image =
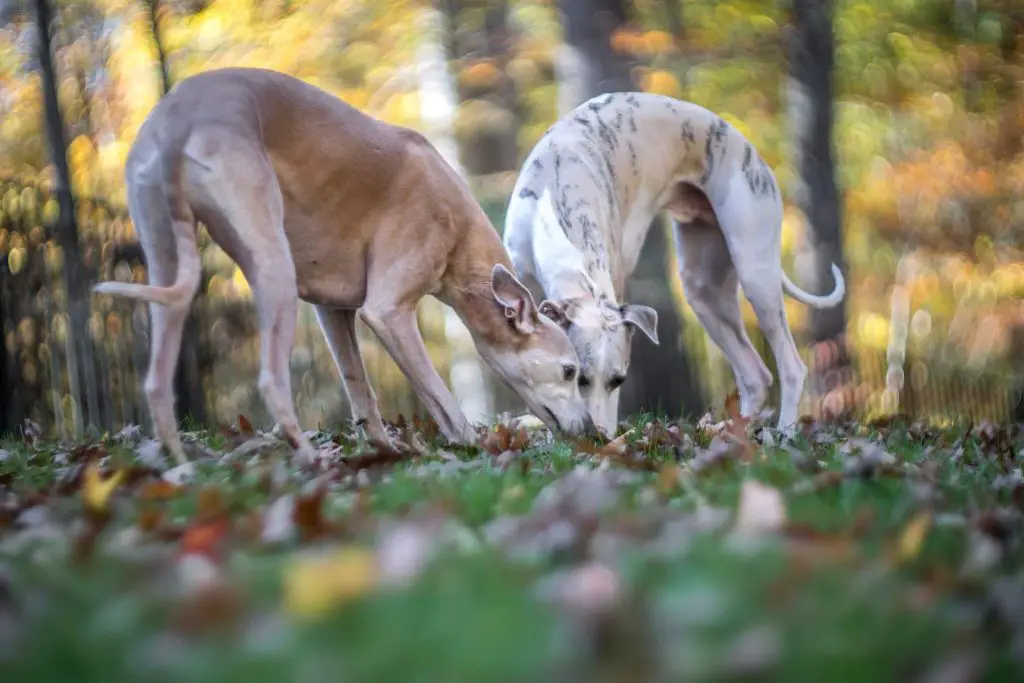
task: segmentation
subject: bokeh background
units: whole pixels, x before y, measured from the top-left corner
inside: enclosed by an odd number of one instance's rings
[[[123,163],[139,127],[162,93],[186,76],[230,64],[265,67],[295,75],[384,120],[421,130],[464,175],[499,231],[519,163],[557,117],[591,96],[613,90],[646,90],[688,99],[716,111],[747,135],[778,174],[785,198],[784,267],[803,288],[824,294],[833,287],[828,264],[838,261],[847,277],[848,295],[843,307],[819,314],[787,299],[789,319],[811,369],[803,410],[815,417],[863,417],[898,411],[933,420],[1024,420],[1020,389],[1024,344],[1024,12],[1018,0],[558,0],[47,0],[0,1],[0,434],[31,419],[52,433],[68,436],[148,421],[140,390],[148,355],[147,308],[128,301],[89,296],[89,286],[99,279],[145,279],[145,267],[125,206]],[[635,340],[632,374],[622,391],[624,415],[646,409],[694,417],[720,404],[735,385],[730,370],[687,306],[676,271],[668,224],[656,222],[626,299],[659,308],[661,347]],[[270,420],[256,389],[258,346],[256,317],[242,273],[200,229],[204,282],[194,307],[176,382],[179,413],[197,423],[229,422],[242,413],[257,423]],[[440,302],[424,300],[420,321],[435,363],[472,420],[484,421],[521,407],[480,362],[460,322]],[[336,370],[309,307],[303,304],[291,364],[297,405],[304,427],[339,426],[349,415]],[[408,383],[365,328],[360,327],[366,361],[386,418],[423,412]],[[742,306],[752,335],[774,372],[774,362],[745,300]]]

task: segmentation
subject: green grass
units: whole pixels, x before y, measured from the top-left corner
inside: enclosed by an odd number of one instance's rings
[[[814,427],[788,445],[755,446],[750,459],[733,453],[716,465],[691,472],[688,464],[708,447],[709,437],[683,425],[696,447],[632,442],[625,457],[579,453],[574,446],[537,437],[516,456],[432,447],[411,460],[356,473],[336,460],[320,476],[328,489],[319,508],[327,530],[319,538],[265,545],[257,535],[268,507],[282,495],[308,496],[312,474],[273,474],[285,451],[271,447],[228,464],[201,460],[193,480],[164,500],[144,501],[146,486],[157,478],[136,464],[134,443],[107,438],[93,454],[104,471],[135,468],[109,501],[109,522],[90,553],[73,552],[88,521],[75,468],[84,457],[66,444],[0,442],[0,623],[0,681],[20,681],[275,681],[615,681],[740,680],[869,682],[915,680],[966,662],[978,662],[980,677],[949,680],[1020,681],[1024,625],[991,605],[1024,604],[1023,486],[1012,476],[1021,469],[1024,437],[1017,428]],[[316,619],[296,616],[283,608],[284,581],[296,558],[313,549],[356,547],[376,553],[387,530],[403,524],[422,533],[437,556],[401,586],[366,585]],[[229,596],[177,589],[181,534],[208,513],[213,499],[231,523],[218,559]],[[565,596],[563,576],[590,561],[600,562],[617,576],[619,596],[608,608],[588,614],[543,597],[545,585]],[[753,480],[783,493],[787,523],[744,544],[734,534],[737,505],[744,485]],[[895,458],[889,466],[853,469],[846,448],[871,441]],[[896,550],[912,519],[924,513],[932,520],[921,545],[900,559]],[[608,467],[576,493],[566,490],[581,468]],[[228,453],[242,438],[203,434],[208,449]],[[497,528],[533,519],[513,540],[494,541]],[[985,541],[995,550],[992,563],[967,571]],[[1016,598],[991,598],[996,587],[1016,580]],[[342,452],[349,456],[360,446],[345,440]],[[650,418],[635,420],[640,436]],[[148,518],[158,529],[139,531]],[[665,472],[679,466],[679,479]]]

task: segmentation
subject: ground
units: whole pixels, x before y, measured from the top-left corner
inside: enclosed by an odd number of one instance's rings
[[[0,444],[0,668],[4,682],[281,681],[607,682],[743,680],[968,682],[1024,680],[1024,523],[1024,431],[987,424],[931,428],[896,420],[868,425],[804,425],[790,441],[738,421],[714,435],[704,427],[642,417],[609,444],[569,443],[507,424],[485,431],[478,449],[446,449],[425,423],[395,425],[404,448],[393,454],[371,450],[351,432],[315,434],[323,458],[317,472],[298,472],[288,464],[288,447],[240,418],[237,425],[188,434],[195,462],[171,468],[157,444],[136,428],[83,443],[62,444],[40,439],[33,424]]]

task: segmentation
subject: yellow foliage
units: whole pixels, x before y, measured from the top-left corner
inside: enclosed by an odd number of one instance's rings
[[[632,29],[628,28],[618,29],[612,34],[610,40],[611,47],[614,51],[622,53],[632,53],[637,51],[637,48],[643,44],[643,38],[639,33]]]
[[[858,342],[863,345],[877,349],[884,349],[888,346],[889,330],[889,321],[886,317],[872,312],[862,313],[858,320],[857,327],[857,332]]]
[[[642,86],[643,91],[674,97],[681,97],[681,86],[677,78],[669,71],[651,71],[646,74]]]
[[[495,86],[501,77],[501,71],[495,66],[491,60],[480,60],[465,68],[459,74],[460,81],[467,87],[480,88],[486,88]]]
[[[649,55],[669,54],[675,50],[675,42],[673,37],[668,32],[655,30],[648,32],[642,36],[644,51]]]

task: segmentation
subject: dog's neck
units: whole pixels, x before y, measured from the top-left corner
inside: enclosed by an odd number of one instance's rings
[[[537,273],[545,297],[557,301],[596,302],[607,302],[617,306],[617,299],[610,275],[606,270],[593,269],[589,272],[585,269],[579,269],[560,273],[557,277],[546,277],[542,274]]]
[[[616,94],[593,100],[550,130],[539,155],[525,169],[519,187],[520,197],[540,197],[545,187],[549,189],[567,239],[582,257],[582,267],[564,270],[542,284],[551,298],[573,295],[586,275],[597,284],[598,293],[615,300],[624,296],[625,285],[634,270],[652,222],[666,206],[679,179],[700,180],[704,158],[703,135],[708,125],[692,106],[667,100],[642,103],[631,95]]]
[[[516,346],[517,339],[506,318],[504,309],[495,299],[491,283],[492,270],[496,264],[501,264],[514,273],[515,269],[508,254],[493,227],[482,211],[476,212],[470,206],[466,216],[464,233],[450,257],[443,279],[443,290],[437,297],[452,308],[470,331],[475,343],[495,348],[507,348]]]

